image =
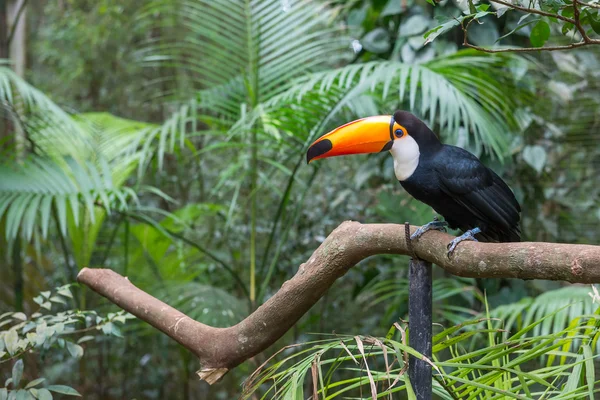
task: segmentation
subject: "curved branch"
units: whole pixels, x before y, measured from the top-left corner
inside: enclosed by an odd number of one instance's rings
[[[165,333],[199,357],[202,365],[199,376],[212,384],[222,377],[227,371],[266,349],[287,332],[324,294],[334,282],[360,261],[370,256],[380,254],[396,254],[409,255],[413,249],[420,258],[435,263],[455,275],[480,278],[510,278],[560,280],[582,283],[600,283],[600,246],[545,243],[492,243],[464,242],[460,244],[451,259],[447,259],[447,244],[453,237],[445,233],[435,231],[429,232],[412,244],[412,250],[407,244],[403,225],[389,224],[363,224],[347,221],[334,230],[291,279],[284,283],[278,292],[243,321],[229,328],[215,328],[196,321],[134,286],[129,280],[111,270],[85,268],[78,274],[78,280],[117,305]],[[411,225],[411,233],[417,228]]]

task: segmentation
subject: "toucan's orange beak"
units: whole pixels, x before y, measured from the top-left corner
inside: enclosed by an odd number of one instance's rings
[[[392,132],[394,121],[392,116],[388,115],[383,115],[364,118],[346,124],[324,135],[313,143],[309,148],[307,152],[307,163],[317,159],[351,154],[372,153],[380,152],[390,150],[394,140],[394,136]]]

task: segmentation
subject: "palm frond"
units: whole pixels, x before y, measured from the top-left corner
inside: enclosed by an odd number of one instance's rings
[[[127,188],[119,189],[114,186],[108,165],[104,161],[98,166],[91,163],[81,164],[70,158],[64,158],[60,164],[54,159],[32,156],[20,164],[0,164],[0,217],[6,217],[6,239],[13,239],[20,233],[29,240],[32,236],[35,229],[40,229],[43,237],[47,237],[50,221],[55,218],[62,235],[66,235],[70,214],[77,226],[80,214],[80,205],[84,205],[82,209],[94,219],[94,208],[99,205],[109,213],[112,208],[125,209],[130,201],[138,201],[135,192]]]
[[[247,308],[248,304],[224,290],[214,286],[191,281],[166,281],[163,287],[157,289],[158,297],[162,299],[167,303],[180,310],[191,318],[212,326],[219,327],[226,327],[231,326],[239,322],[247,316],[248,312]]]
[[[447,321],[453,324],[458,324],[463,321],[465,317],[477,315],[475,311],[470,308],[476,300],[482,301],[483,297],[476,287],[473,279],[457,278],[441,278],[434,280],[432,293],[435,318],[435,322]],[[385,315],[392,316],[396,319],[405,315],[397,315],[401,310],[405,310],[408,303],[409,289],[409,280],[405,278],[396,278],[391,279],[375,280],[363,289],[357,300],[363,309],[378,308],[384,307],[387,311]]]
[[[89,135],[73,120],[71,116],[50,100],[47,96],[24,80],[7,67],[0,66],[0,109],[4,109],[13,121],[15,129],[19,130],[37,145],[38,150],[50,155],[58,153],[69,156],[82,161],[81,154],[86,154],[90,151],[92,146]]]
[[[290,0],[283,3],[278,0],[237,0],[197,1],[181,0],[176,2],[157,0],[146,5],[139,16],[140,26],[154,26],[158,23],[161,30],[161,37],[157,40],[149,42],[142,51],[149,66],[172,67],[176,71],[185,73],[195,89],[211,89],[228,86],[235,91],[226,93],[234,105],[234,112],[239,112],[240,103],[255,104],[268,98],[287,87],[292,79],[341,60],[344,52],[349,56],[349,39],[339,35],[340,29],[331,26],[334,12],[326,3],[306,0]],[[158,15],[162,18],[158,22],[153,19]]]
[[[300,100],[308,93],[317,90],[323,95],[334,87],[346,90],[354,88],[354,95],[346,100],[344,105],[363,93],[372,92],[382,99],[386,99],[393,87],[397,87],[398,101],[408,109],[428,118],[430,125],[437,124],[446,140],[455,143],[463,141],[468,145],[468,137],[461,133],[461,129],[471,132],[475,141],[474,145],[492,151],[498,158],[506,155],[509,139],[509,133],[518,129],[518,122],[513,116],[519,103],[517,98],[528,95],[523,89],[518,89],[513,78],[504,72],[502,67],[510,62],[525,62],[517,58],[502,56],[484,56],[468,51],[462,51],[453,55],[440,57],[423,64],[407,64],[387,61],[356,64],[328,71],[315,73],[298,79],[290,89],[268,101],[266,107],[274,107],[283,100],[294,97]]]
[[[121,118],[108,113],[83,113],[75,116],[78,123],[92,138],[95,151],[87,156],[92,159],[99,157],[104,158],[110,166],[112,176],[116,186],[122,185],[136,167],[142,168],[151,159],[156,156],[163,158],[165,151],[173,151],[175,146],[173,140],[183,140],[183,130],[168,124],[163,127],[148,123]],[[153,140],[159,135],[161,144],[168,142],[172,145],[167,148],[155,145]],[[178,115],[180,123],[186,123],[187,119],[182,118],[181,114],[186,112],[187,108],[183,107]]]
[[[512,332],[520,330],[529,325],[534,321],[544,318],[544,322],[538,325],[528,334],[536,336],[547,335],[565,329],[573,321],[593,314],[597,307],[590,297],[591,290],[589,286],[571,285],[559,289],[546,292],[536,297],[526,297],[516,303],[500,306],[490,311],[490,315],[502,321],[502,325],[496,325],[507,331],[503,334],[506,338]],[[555,311],[567,308],[559,314]],[[596,348],[600,352],[600,345]]]
[[[501,338],[501,331],[490,326],[489,318],[470,320],[449,328],[435,335],[433,341],[433,359],[428,362],[432,365],[434,394],[444,399],[501,399],[559,398],[563,399],[591,397],[600,392],[594,371],[594,360],[598,357],[593,355],[590,346],[600,333],[600,326],[597,322],[600,309],[594,315],[572,321],[567,328],[545,335],[527,337],[523,334],[544,323],[544,318],[532,322],[522,330],[505,339]],[[305,388],[310,387],[313,398],[387,398],[398,392],[407,392],[409,398],[414,395],[407,374],[409,355],[423,359],[422,355],[407,345],[406,329],[395,323],[386,337],[377,338],[365,336],[337,335],[333,338],[292,346],[287,355],[277,354],[251,376],[245,386],[244,398],[250,398],[257,389],[266,386],[265,399],[306,398]],[[488,338],[488,345],[465,351],[464,345],[473,336]],[[554,362],[543,365],[534,362],[540,356],[553,357]],[[568,350],[576,340],[583,344],[572,352]]]

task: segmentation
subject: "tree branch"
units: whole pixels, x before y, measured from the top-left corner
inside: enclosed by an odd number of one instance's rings
[[[321,298],[334,282],[360,261],[370,256],[380,254],[411,254],[411,248],[407,244],[403,225],[387,224],[362,224],[355,222],[344,222],[334,230],[305,263],[300,266],[295,276],[283,284],[278,292],[243,321],[229,328],[215,328],[198,322],[134,286],[128,279],[109,269],[82,269],[78,276],[78,280],[117,305],[165,333],[199,357],[202,367],[197,374],[211,384],[217,381],[229,370],[266,349],[282,336]],[[447,245],[453,236],[432,230],[411,245],[418,257],[436,264],[453,274],[466,277],[487,278],[547,279],[583,283],[600,283],[600,246],[545,243],[490,243],[468,242],[461,243],[451,259],[447,259]],[[417,228],[411,225],[411,233]]]
[[[567,22],[571,23],[575,25],[575,20],[571,18],[565,17],[561,15],[540,10],[532,8],[523,7],[501,0],[490,0],[491,2],[499,4],[521,11],[531,14],[535,14],[549,17],[558,19]]]
[[[22,14],[26,7],[28,2],[28,0],[24,0],[21,4],[15,16],[14,21],[12,21],[12,26],[10,32],[8,36],[7,41],[8,46],[10,46],[15,34],[17,28],[19,24]]]
[[[581,24],[580,17],[580,11],[577,6],[578,4],[588,6],[594,6],[589,4],[581,2],[577,0],[573,0],[574,18],[565,17],[561,15],[532,8],[523,7],[501,0],[490,0],[490,1],[510,8],[516,10],[531,14],[535,14],[561,20],[565,22],[573,24],[582,37],[581,41],[565,45],[542,47],[517,47],[491,48],[483,47],[471,44],[468,40],[468,29],[470,25],[475,19],[470,19],[466,26],[462,20],[461,27],[463,31],[463,46],[487,53],[518,52],[549,51],[556,51],[572,49],[589,45],[596,45],[600,44],[600,39],[592,39],[586,34],[585,29]]]
[[[582,41],[586,43],[590,43],[591,40],[586,33],[585,28],[582,27],[580,19],[580,11],[578,7],[578,0],[573,0],[573,9],[575,25],[577,29],[582,37]]]
[[[516,52],[522,52],[545,51],[553,51],[566,50],[584,46],[595,43],[584,42],[583,41],[565,45],[556,46],[540,47],[517,47],[495,48],[488,48],[477,46],[467,42],[463,43],[464,46],[484,52],[489,53]]]

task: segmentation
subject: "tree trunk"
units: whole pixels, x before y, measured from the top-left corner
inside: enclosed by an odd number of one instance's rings
[[[13,69],[19,76],[24,77],[26,62],[26,6],[27,0],[9,0],[6,7],[7,13],[7,25],[9,33],[7,39],[8,55],[13,63]]]
[[[0,59],[5,59],[9,57],[9,51],[8,34],[9,30],[8,23],[9,22],[8,15],[8,0],[0,0]]]
[[[13,70],[23,78],[25,66],[25,8],[27,0],[0,0],[0,59],[11,59],[13,63]],[[15,310],[19,311],[23,310],[24,277],[23,272],[22,242],[18,236],[12,244],[11,262],[14,275]],[[18,145],[24,141],[19,136],[19,130],[15,128],[10,110],[0,108],[0,150],[9,149],[16,144],[15,152],[21,153],[22,146]]]

